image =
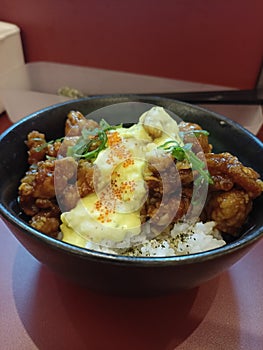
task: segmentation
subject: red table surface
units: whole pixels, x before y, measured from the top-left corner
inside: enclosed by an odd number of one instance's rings
[[[57,349],[89,349],[93,350],[116,349],[135,350],[210,349],[263,349],[263,275],[262,271],[263,261],[263,241],[259,242],[244,258],[218,277],[197,288],[170,296],[145,298],[125,298],[100,295],[65,280],[42,265],[29,254],[13,236],[1,219],[0,222],[0,349],[6,350]],[[0,133],[11,124],[6,115],[1,115],[0,120]],[[262,129],[258,136],[263,140]]]

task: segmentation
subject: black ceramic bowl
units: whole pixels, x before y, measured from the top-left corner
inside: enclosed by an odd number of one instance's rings
[[[85,114],[106,106],[118,103],[135,101],[162,106],[175,113],[185,120],[199,123],[202,127],[210,132],[210,141],[214,146],[214,152],[228,151],[237,156],[245,165],[253,167],[263,178],[263,144],[249,132],[234,122],[224,117],[197,107],[176,101],[154,97],[143,98],[134,96],[106,96],[72,101],[44,109],[25,118],[10,128],[1,135],[0,144],[1,161],[0,178],[1,214],[10,229],[20,242],[33,256],[53,270],[94,290],[109,293],[136,295],[163,294],[197,286],[214,277],[232,265],[248,252],[251,248],[263,235],[263,218],[262,214],[263,202],[263,195],[255,200],[253,210],[240,238],[220,248],[205,252],[186,256],[151,258],[136,258],[112,255],[88,250],[67,244],[47,236],[30,227],[19,215],[20,211],[16,201],[19,181],[27,169],[27,151],[24,142],[28,133],[34,129],[44,132],[49,140],[63,136],[64,124],[68,112],[73,109],[78,110]],[[137,116],[131,110],[130,115],[116,114],[114,122],[137,122]],[[106,116],[98,115],[99,119]]]

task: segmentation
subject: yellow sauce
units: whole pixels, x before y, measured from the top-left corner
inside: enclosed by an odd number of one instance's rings
[[[61,229],[63,236],[63,241],[80,246],[85,247],[86,242],[90,240],[97,243],[107,240],[116,242],[120,242],[127,236],[139,235],[141,231],[140,212],[141,208],[145,201],[147,196],[147,188],[144,179],[145,174],[148,170],[145,156],[148,149],[155,149],[161,144],[172,139],[180,140],[178,126],[176,122],[161,107],[154,107],[154,109],[147,112],[148,116],[144,113],[141,117],[139,123],[129,128],[121,128],[114,130],[108,131],[108,147],[104,150],[100,152],[94,164],[95,193],[90,194],[79,200],[77,206],[70,211],[62,214],[61,217],[62,222]],[[144,121],[150,122],[153,125],[157,125],[162,131],[162,135],[155,139],[147,132],[147,128],[145,128]]]

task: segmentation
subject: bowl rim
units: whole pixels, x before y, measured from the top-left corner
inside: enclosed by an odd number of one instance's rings
[[[263,225],[250,234],[249,237],[243,236],[232,242],[218,248],[202,252],[185,255],[173,256],[149,257],[134,257],[101,252],[77,246],[71,244],[49,236],[33,228],[23,220],[17,217],[9,211],[7,207],[0,203],[0,215],[8,222],[17,228],[22,230],[24,234],[30,234],[36,239],[57,249],[61,249],[66,253],[80,256],[83,258],[100,260],[101,261],[136,266],[153,266],[182,265],[201,262],[217,258],[223,255],[227,255],[235,251],[242,249],[251,245],[263,238]],[[24,117],[12,125],[0,135],[0,142],[11,132],[25,122],[32,119],[37,118],[49,111],[75,103],[79,103],[90,100],[96,100],[122,98],[127,98],[129,102],[131,98],[138,102],[153,102],[153,99],[158,105],[158,101],[164,101],[190,107],[196,110],[208,112],[216,119],[224,122],[241,131],[246,133],[255,142],[263,149],[263,143],[253,134],[238,123],[220,114],[195,105],[172,99],[151,95],[144,96],[133,94],[112,94],[108,95],[100,95],[70,100],[59,103],[43,108]]]

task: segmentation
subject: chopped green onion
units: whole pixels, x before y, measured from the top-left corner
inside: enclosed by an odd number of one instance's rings
[[[103,119],[101,119],[100,124],[101,129],[103,129],[105,131],[111,128],[111,126],[108,122]]]
[[[64,140],[64,137],[59,138],[54,140],[48,141],[50,142],[45,142],[42,144],[36,147],[34,147],[35,152],[40,152],[44,149],[49,145],[54,144],[56,142],[60,142]],[[33,138],[31,140],[38,141],[42,141],[45,139],[39,138]]]
[[[72,146],[73,150],[76,145],[77,147],[74,151],[73,157],[86,159],[91,160],[97,157],[100,151],[106,148],[107,139],[107,135],[105,131],[102,130],[98,132],[98,138],[96,139],[91,140],[87,143],[83,145],[82,143],[80,147],[79,148],[78,143],[74,146]],[[93,150],[91,152],[90,150],[91,146],[98,142],[99,140],[99,146]]]
[[[82,159],[86,159],[92,161],[94,161],[102,150],[106,148],[107,140],[108,140],[106,131],[122,127],[122,125],[111,126],[110,124],[103,119],[100,122],[100,128],[96,128],[92,130],[87,129],[83,129],[80,137],[75,145],[68,147],[67,156],[71,156],[75,158]]]
[[[188,161],[191,165],[192,169],[197,171],[198,172],[200,176],[199,177],[198,182],[206,181],[210,184],[214,183],[213,182],[209,172],[205,167],[205,163],[197,157],[193,151],[192,150],[192,144],[188,143],[182,146],[180,146],[178,142],[174,140],[170,140],[159,146],[158,148],[160,148],[171,154],[175,159],[179,161],[188,160]]]

